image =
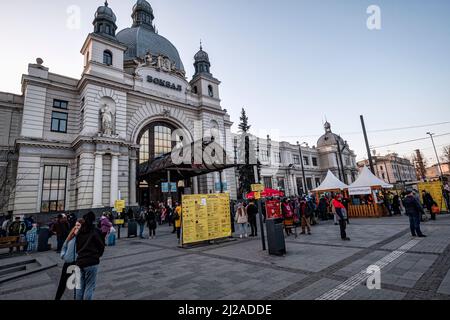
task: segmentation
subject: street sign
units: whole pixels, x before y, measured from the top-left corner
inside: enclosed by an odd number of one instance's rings
[[[251,191],[254,192],[263,192],[264,190],[264,185],[262,184],[252,184],[251,187]]]
[[[122,213],[125,208],[125,200],[116,200],[115,203],[115,207],[114,205],[115,210],[119,213]]]
[[[169,183],[162,183],[161,188],[163,193],[169,193]]]
[[[125,224],[125,220],[121,219],[117,219],[115,220],[114,221],[114,225],[121,225]]]
[[[176,193],[178,192],[177,183],[171,183],[171,193]]]

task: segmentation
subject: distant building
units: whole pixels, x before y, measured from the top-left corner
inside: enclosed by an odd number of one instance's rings
[[[255,147],[259,146],[259,154],[258,158],[261,163],[261,182],[268,188],[276,189],[284,191],[287,196],[292,196],[303,195],[306,191],[310,191],[320,185],[328,172],[329,169],[344,182],[349,184],[355,181],[358,174],[358,170],[356,164],[356,156],[347,143],[341,137],[331,132],[331,125],[327,122],[325,125],[325,134],[318,140],[317,147],[311,147],[302,144],[301,149],[301,156],[299,146],[288,142],[279,142],[271,140],[270,137],[263,139],[259,138],[256,143]],[[236,146],[239,135],[234,135]],[[305,173],[305,177],[303,177],[302,164],[302,160]],[[338,144],[342,152],[338,152]],[[239,180],[237,175],[236,181]]]
[[[379,178],[391,184],[404,183],[412,182],[417,181],[416,169],[409,159],[399,157],[397,153],[393,153],[383,156],[372,156],[375,171],[374,174]],[[365,166],[369,167],[369,160],[358,161],[358,167],[361,168]]]
[[[439,168],[438,164],[433,165],[433,166],[426,168],[426,176],[427,180],[438,180],[441,174]],[[447,178],[447,180],[450,180],[450,162],[446,162],[448,163],[441,163],[441,168],[444,179]]]

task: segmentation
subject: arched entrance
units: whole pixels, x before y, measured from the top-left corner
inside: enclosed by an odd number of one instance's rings
[[[173,136],[173,134],[178,128],[169,122],[163,121],[156,121],[149,124],[142,129],[137,140],[140,147],[138,155],[138,165],[142,167],[153,162],[154,160],[171,153],[173,148],[184,138],[178,135]],[[160,174],[143,179],[138,177],[138,183],[137,198],[140,206],[148,206],[153,202],[166,201],[169,197],[174,201],[179,201],[186,188],[190,187],[190,179],[184,181],[178,181],[172,178],[170,182],[177,184],[177,192],[163,193],[162,187],[163,183],[169,182],[170,177],[166,172],[161,172]]]

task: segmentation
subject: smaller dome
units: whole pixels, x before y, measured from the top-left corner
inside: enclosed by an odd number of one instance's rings
[[[341,147],[341,148],[346,144],[344,140],[339,136],[335,134],[331,131],[331,125],[328,121],[324,123],[325,134],[320,137],[317,143],[317,147],[319,148],[329,146],[337,146],[338,142],[338,140]]]
[[[113,22],[114,24],[117,20],[116,16],[113,11],[109,6],[108,2],[106,1],[104,5],[105,6],[98,7],[98,8],[95,15],[95,19],[98,20],[107,20]]]
[[[208,62],[209,64],[209,57],[207,53],[201,49],[197,52],[194,57],[196,63],[197,62]]]
[[[133,7],[133,12],[140,11],[145,11],[145,12],[153,15],[153,10],[150,4],[145,0],[138,0],[136,4]]]

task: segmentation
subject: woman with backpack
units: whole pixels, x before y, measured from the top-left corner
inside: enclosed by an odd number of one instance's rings
[[[146,221],[147,221],[148,212],[147,208],[143,208],[145,207],[141,208],[137,221],[137,222],[139,226],[139,237],[142,239],[144,239],[143,233],[144,233]]]
[[[72,229],[64,243],[61,250],[61,259],[65,260],[63,266],[57,291],[55,300],[60,301],[65,291],[66,285],[67,287],[67,282],[71,275],[67,271],[70,266],[75,265],[76,260],[77,256],[76,251],[76,238],[80,229],[84,222],[84,219],[79,219],[76,223],[74,228]]]

